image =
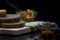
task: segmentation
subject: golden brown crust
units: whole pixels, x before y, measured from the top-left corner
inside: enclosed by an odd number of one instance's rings
[[[0,17],[5,17],[6,15],[6,10],[0,10]]]
[[[35,17],[34,12],[35,11],[27,9],[26,11],[18,12],[20,14],[20,18],[25,21],[28,22],[34,21]]]

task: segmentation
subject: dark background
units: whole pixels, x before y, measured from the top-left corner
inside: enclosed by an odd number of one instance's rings
[[[18,7],[19,10],[23,10],[30,9],[36,10],[38,12],[37,15],[38,13],[37,17],[40,17],[36,19],[38,20],[42,21],[40,20],[44,21],[52,21],[57,23],[60,24],[60,20],[59,17],[60,19],[59,10],[59,6],[58,5],[60,5],[59,3],[60,3],[60,1],[58,2],[57,0],[0,0],[0,9],[7,9],[7,10],[8,15],[10,12],[11,14],[14,13],[14,15],[17,10],[13,7],[12,8],[10,4],[9,6],[6,2],[7,1],[13,4],[17,7]],[[55,32],[60,34],[59,32],[60,32],[60,31],[58,31]],[[42,18],[42,19],[41,20],[41,18]],[[45,20],[43,20],[43,19],[44,19]],[[60,28],[60,27],[59,26],[59,28]]]
[[[41,18],[46,19],[42,21],[53,21],[57,23],[59,23],[60,21],[59,22],[60,18],[59,20],[59,14],[57,10],[58,8],[57,3],[58,5],[57,1],[55,1],[49,0],[51,1],[45,0],[3,0],[1,1],[0,2],[0,9],[7,9],[7,13],[15,13],[15,11],[18,11],[13,7],[10,6],[12,5],[9,5],[5,2],[8,1],[13,4],[17,7],[20,9],[18,10],[23,9],[21,10],[31,9],[36,10],[38,12],[38,16],[39,16],[38,20],[43,20],[39,18]],[[57,6],[57,7],[56,8],[56,6]]]

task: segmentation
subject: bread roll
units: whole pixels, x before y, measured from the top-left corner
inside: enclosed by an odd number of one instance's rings
[[[27,11],[17,12],[20,14],[20,18],[26,22],[30,22],[34,21],[35,17],[34,13],[35,15],[35,12],[34,11],[27,9]]]
[[[0,10],[0,17],[5,17],[6,15],[6,10]]]
[[[52,34],[54,33],[50,30],[44,30],[46,31],[42,31],[43,36],[44,35]]]

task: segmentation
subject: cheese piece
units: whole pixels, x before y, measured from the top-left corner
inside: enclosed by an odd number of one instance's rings
[[[6,17],[4,17],[0,18],[0,22],[3,23],[12,23],[20,21],[20,16],[17,14],[7,14]]]
[[[6,10],[0,10],[0,17],[5,17],[6,15]]]
[[[24,26],[29,26],[27,27],[32,26],[33,27],[38,26],[38,22],[28,22],[24,24],[26,25]]]
[[[4,28],[19,28],[24,27],[25,22],[23,21],[19,21],[21,22],[11,23],[1,23],[1,27]]]

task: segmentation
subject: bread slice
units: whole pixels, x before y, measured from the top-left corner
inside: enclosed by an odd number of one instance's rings
[[[6,17],[0,17],[0,23],[12,23],[20,21],[20,16],[17,14],[7,14]]]
[[[11,23],[1,23],[1,27],[4,28],[17,28],[24,27],[25,23],[24,21],[19,21],[21,22]]]

